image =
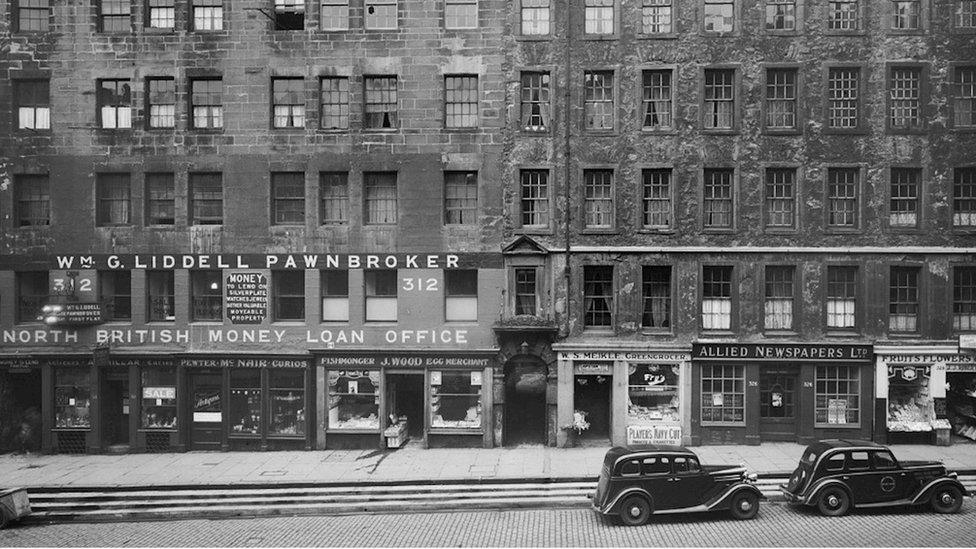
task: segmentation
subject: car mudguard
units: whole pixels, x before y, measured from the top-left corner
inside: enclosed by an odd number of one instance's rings
[[[947,484],[955,487],[959,490],[963,497],[969,496],[970,494],[961,482],[953,478],[943,477],[930,482],[920,489],[916,496],[911,500],[911,504],[922,504],[928,502],[933,492],[937,489]]]
[[[729,503],[736,493],[743,491],[748,491],[756,495],[759,500],[763,500],[767,499],[757,487],[752,484],[744,482],[740,482],[728,487],[725,491],[715,497],[709,502],[704,505],[708,510],[725,509],[729,507]]]
[[[619,505],[622,500],[632,495],[639,495],[645,498],[650,504],[652,515],[654,511],[654,501],[650,494],[642,488],[633,487],[622,491],[608,504],[603,509],[599,510],[603,515],[615,514],[619,514]]]
[[[843,481],[836,479],[824,479],[814,484],[807,493],[809,494],[802,499],[802,503],[806,505],[816,505],[817,502],[823,490],[829,487],[838,486],[846,492],[851,501],[853,507],[853,496],[851,493],[850,489]]]

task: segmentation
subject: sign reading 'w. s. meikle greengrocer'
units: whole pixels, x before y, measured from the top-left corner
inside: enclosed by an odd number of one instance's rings
[[[437,269],[500,268],[503,264],[502,255],[498,253],[407,253],[369,254],[295,253],[291,254],[100,254],[33,256],[28,257],[6,256],[0,259],[0,268],[25,269],[44,267],[51,269],[93,269],[116,270],[143,269],[163,270],[174,269],[345,269]]]

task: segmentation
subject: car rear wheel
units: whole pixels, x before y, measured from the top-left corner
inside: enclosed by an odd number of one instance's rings
[[[962,493],[954,486],[946,486],[935,489],[931,499],[931,505],[934,511],[938,513],[949,514],[958,512],[961,508],[962,504]]]
[[[730,512],[733,517],[738,520],[745,520],[752,519],[757,515],[759,508],[759,501],[757,496],[751,492],[745,491],[741,491],[733,496],[731,501]]]
[[[10,521],[6,511],[2,505],[0,505],[0,530],[4,529],[8,525]]]
[[[823,491],[818,500],[818,508],[821,514],[828,516],[841,516],[847,513],[850,507],[850,499],[846,492],[840,488],[832,487]]]
[[[645,498],[638,496],[630,496],[621,503],[620,512],[619,516],[622,523],[629,526],[636,526],[644,524],[649,518],[651,511],[650,504]]]

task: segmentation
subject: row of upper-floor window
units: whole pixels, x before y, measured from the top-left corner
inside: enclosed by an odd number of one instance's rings
[[[323,225],[347,225],[353,221],[368,225],[395,225],[401,216],[401,193],[397,172],[362,172],[361,181],[354,181],[350,192],[349,172],[318,172],[318,185],[307,185],[305,172],[270,172],[269,221],[270,225],[305,225],[311,221]],[[137,221],[134,211],[140,206],[144,226],[173,226],[177,219],[177,196],[185,197],[187,225],[225,224],[225,192],[222,172],[190,172],[178,186],[174,172],[145,172],[141,193],[134,193],[131,173],[95,173],[94,216],[96,226],[126,226]],[[864,167],[849,166],[826,166],[823,197],[824,223],[828,230],[855,231],[865,228]],[[687,194],[677,192],[673,167],[642,168],[637,186],[625,194],[637,196],[638,230],[675,231],[678,221],[678,198]],[[737,229],[741,191],[735,167],[704,167],[698,196],[702,230],[723,232]],[[802,202],[797,166],[765,166],[761,195],[763,228],[771,232],[790,232],[798,230]],[[614,168],[583,169],[579,198],[581,229],[598,231],[617,230],[619,186]],[[887,190],[887,226],[895,231],[921,228],[926,193],[922,168],[901,166],[888,169]],[[519,173],[516,226],[524,230],[551,231],[554,224],[554,193],[548,169],[521,169]],[[444,171],[440,201],[441,219],[444,225],[477,225],[479,218],[479,187],[477,171]],[[12,188],[14,226],[35,227],[52,225],[50,181],[46,174],[16,174]],[[976,230],[976,167],[955,167],[952,173],[950,223],[956,229]],[[142,205],[137,205],[134,196],[142,196]],[[317,200],[317,208],[306,207]]]
[[[823,306],[813,309],[797,305],[797,292],[804,286],[803,271],[790,264],[769,264],[762,267],[762,328],[768,333],[796,331],[802,315],[816,314],[828,332],[859,333],[870,321],[863,312],[867,286],[860,266],[849,264],[829,264],[824,267]],[[615,329],[619,306],[617,289],[635,282],[640,284],[639,322],[644,331],[673,332],[676,296],[688,293],[676,285],[672,265],[642,265],[640,281],[622,280],[612,265],[583,265],[580,291],[582,326],[591,329]],[[888,274],[887,324],[889,333],[917,334],[921,331],[924,319],[936,318],[943,307],[941,299],[925,300],[925,269],[919,264],[890,264]],[[735,265],[706,264],[701,266],[698,293],[699,328],[704,331],[731,331],[737,329],[741,297]],[[361,277],[363,305],[356,316],[366,321],[398,322],[397,301],[400,292],[437,290],[438,278],[419,279],[394,270],[364,270]],[[278,321],[306,321],[306,279],[304,271],[271,271],[270,292],[272,319]],[[221,321],[225,319],[223,282],[220,270],[189,271],[189,321]],[[444,321],[478,321],[478,270],[444,270]],[[951,296],[947,296],[952,329],[958,332],[976,331],[976,265],[952,265]],[[506,310],[515,315],[544,316],[539,267],[525,266],[510,268]],[[320,270],[321,322],[350,322],[350,270]],[[106,320],[132,320],[132,276],[130,271],[105,271],[99,273],[99,298],[104,305]],[[144,307],[147,321],[176,321],[174,271],[146,271]],[[48,271],[16,272],[17,318],[19,322],[36,322],[49,298]]]
[[[352,103],[361,103],[360,125],[365,129],[391,130],[400,127],[398,91],[401,85],[396,75],[363,75],[361,90],[351,85],[349,76],[319,77],[316,101],[319,129],[350,130]],[[218,130],[224,127],[225,96],[222,77],[190,78],[186,91],[179,90],[173,77],[147,77],[143,87],[143,125],[147,130],[176,128],[181,104],[185,105],[188,129]],[[924,131],[929,98],[926,65],[897,63],[886,68],[886,128],[892,132]],[[857,65],[826,66],[823,109],[826,131],[857,132],[868,130],[865,112],[865,69]],[[728,132],[740,129],[744,104],[738,68],[704,68],[701,75],[700,126],[705,131]],[[803,130],[802,87],[798,67],[766,67],[764,74],[761,125],[768,132],[796,133]],[[638,88],[640,101],[636,120],[643,131],[671,131],[677,128],[675,67],[641,70]],[[583,71],[581,128],[594,132],[615,132],[622,118],[616,70]],[[526,70],[520,74],[519,126],[525,133],[551,133],[554,93],[550,72]],[[443,75],[442,115],[444,128],[474,128],[481,125],[479,76],[469,74]],[[271,129],[308,128],[306,79],[299,77],[275,77],[270,80],[269,120]],[[96,112],[98,128],[113,130],[134,128],[135,95],[131,79],[99,79],[96,84]],[[18,130],[51,130],[50,80],[14,80],[14,105]],[[960,129],[976,129],[976,65],[954,64],[951,69],[948,104],[951,111],[947,126]]]
[[[702,16],[697,23],[701,33],[719,35],[737,34],[747,29],[743,19],[743,0],[640,0],[638,13],[629,13],[623,18],[622,0],[582,0],[583,36],[610,37],[618,35],[624,25],[639,36],[668,38],[690,29],[682,28],[681,11],[694,10]],[[346,31],[359,24],[364,30],[394,30],[400,28],[401,15],[398,0],[316,0],[308,3],[304,0],[271,0],[263,11],[274,30],[302,30],[306,28],[306,11],[313,6],[319,9],[318,29],[326,31]],[[145,0],[142,24],[144,28],[163,31],[184,28],[198,32],[224,30],[224,0],[189,0],[186,9],[186,22],[178,22],[177,0]],[[887,0],[876,4],[882,10],[878,28],[900,33],[923,32],[931,25],[929,0]],[[760,5],[764,15],[759,28],[770,34],[793,34],[804,27],[808,3],[801,0],[761,0]],[[828,33],[860,33],[869,29],[868,0],[826,0],[826,15],[821,28]],[[554,12],[551,0],[521,0],[518,4],[520,35],[528,37],[546,37],[552,34]],[[95,24],[98,32],[133,32],[133,0],[92,0],[97,13]],[[50,0],[14,0],[16,28],[19,32],[47,32],[50,27],[51,11]],[[476,29],[480,26],[478,0],[444,0],[441,17],[444,29]],[[952,0],[952,24],[955,29],[976,31],[976,0]]]
[[[418,277],[408,272],[394,269],[376,270],[361,270],[355,280],[362,285],[356,294],[362,297],[362,308],[358,308],[350,302],[350,270],[320,270],[319,293],[322,322],[350,322],[351,318],[368,322],[395,322],[399,321],[398,296],[409,293],[442,294],[444,298],[442,322],[476,322],[478,318],[479,277],[476,269],[445,269],[442,277]],[[133,303],[144,308],[140,311],[147,322],[171,322],[176,320],[177,299],[186,299],[190,322],[219,322],[226,319],[229,305],[225,304],[224,281],[222,270],[189,270],[189,292],[177,292],[174,270],[145,272],[145,299],[133,300],[132,271],[99,271],[98,276],[98,300],[103,306],[103,318],[108,321],[131,321],[133,317]],[[271,271],[267,306],[272,321],[306,321],[306,280],[304,271],[277,271]],[[49,271],[24,271],[16,273],[16,321],[23,323],[42,321],[45,317],[44,306],[51,303]],[[255,317],[265,318],[260,304],[251,304]],[[424,320],[433,321],[432,311],[424,310]]]
[[[763,266],[761,324],[765,332],[794,332],[802,316],[813,315],[820,319],[828,332],[861,332],[870,321],[863,312],[866,286],[861,267],[854,265],[826,265],[823,282],[825,301],[821,307],[812,308],[798,301],[798,291],[806,287],[803,272],[794,265],[772,264]],[[946,301],[952,303],[947,311],[941,298],[925,299],[925,269],[920,265],[890,265],[888,274],[887,329],[890,334],[916,334],[922,331],[923,321],[934,319],[947,312],[951,317],[952,330],[962,332],[976,331],[976,265],[952,265],[951,295]],[[700,329],[706,331],[732,331],[738,328],[741,293],[735,265],[701,265],[698,293]],[[611,265],[584,265],[582,277],[582,323],[585,329],[614,329],[618,313],[619,288],[634,282],[615,275],[615,267]],[[674,301],[678,295],[687,295],[686,289],[676,287],[671,265],[642,266],[641,285],[640,324],[644,330],[671,332],[674,325]]]

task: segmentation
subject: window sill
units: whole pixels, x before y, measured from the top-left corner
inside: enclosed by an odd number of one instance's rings
[[[177,433],[179,429],[171,428],[138,428],[136,432],[145,433]]]
[[[740,132],[736,129],[702,129],[701,132],[702,135],[725,136],[731,136],[738,135]]]
[[[224,128],[204,128],[190,127],[186,130],[192,134],[206,135],[207,134],[220,134],[224,133]]]
[[[448,133],[469,133],[474,134],[479,132],[483,129],[479,126],[453,127],[444,126],[442,129],[443,132]]]
[[[976,34],[976,28],[962,28],[954,27],[950,29],[950,34],[959,35],[972,35]]]
[[[639,234],[657,234],[661,235],[670,236],[676,234],[676,230],[672,228],[642,228],[634,231]]]
[[[660,135],[664,136],[669,135],[675,135],[678,133],[676,129],[672,127],[666,128],[655,128],[641,127],[640,132],[644,135]]]
[[[827,424],[815,423],[814,427],[817,429],[859,429],[861,428],[860,424]]]
[[[399,127],[385,128],[379,128],[365,127],[361,129],[361,133],[366,134],[371,133],[386,134],[397,133],[400,129]]]
[[[825,334],[826,337],[831,338],[858,338],[862,335],[859,332],[855,331],[827,330]]]
[[[763,128],[762,133],[763,135],[772,136],[799,136],[803,134],[802,130],[794,127],[795,128]]]
[[[128,228],[132,228],[135,226],[132,224],[114,224],[110,225],[96,225],[96,229],[111,229]]]
[[[917,226],[908,227],[906,226],[892,226],[887,223],[886,227],[890,233],[895,234],[919,234],[923,233],[921,227]]]
[[[515,36],[516,41],[534,42],[549,41],[553,39],[552,35],[520,35]]]
[[[795,235],[798,231],[796,227],[785,227],[781,228],[775,227],[764,227],[764,234],[775,235]]]
[[[219,326],[223,325],[223,320],[191,320],[188,324],[195,326]]]
[[[747,424],[744,422],[710,422],[702,421],[700,424],[701,427],[727,427],[744,428]]]
[[[173,35],[177,33],[174,27],[166,28],[157,28],[153,27],[143,26],[143,33],[147,36],[162,36]]]
[[[738,37],[740,33],[738,30],[733,30],[731,31],[718,32],[714,31],[699,31],[699,35],[703,37],[710,38],[727,38]]]
[[[350,134],[350,128],[323,128],[319,127],[314,129],[317,134]]]
[[[104,324],[121,326],[126,325],[132,325],[132,319],[130,318],[128,319],[106,319]]]
[[[552,137],[552,130],[545,130],[541,131],[520,129],[519,135],[526,137]]]
[[[321,223],[318,227],[325,228],[336,229],[340,228],[344,228],[348,229],[350,226],[348,222],[342,223]]]
[[[909,129],[891,128],[887,128],[885,133],[889,135],[925,135],[928,133],[926,128],[915,128]]]
[[[612,34],[584,34],[580,39],[584,41],[606,41],[619,40],[619,33],[614,33]]]
[[[50,230],[51,225],[50,224],[46,225],[25,225],[16,227],[16,230],[21,231],[45,231]]]
[[[824,36],[839,37],[865,37],[869,34],[864,30],[858,29],[856,30],[824,30]]]
[[[49,137],[53,135],[53,132],[51,128],[45,129],[19,128],[14,129],[16,135],[29,136],[27,135],[40,137],[43,136]],[[976,129],[972,130],[976,132]]]
[[[380,427],[375,429],[326,429],[326,436],[345,434],[360,435],[380,435],[381,431]]]
[[[678,33],[672,32],[670,33],[653,34],[641,33],[637,34],[636,38],[640,40],[674,40],[678,38]]]
[[[614,329],[611,327],[584,326],[582,331],[586,334],[591,335],[597,335],[614,336]]]
[[[539,228],[516,228],[512,231],[516,234],[537,235],[552,235],[553,231],[551,227]]]
[[[174,325],[176,320],[175,318],[168,320],[147,320],[146,323],[148,325],[159,325],[163,326]]]
[[[176,230],[175,222],[171,224],[151,224],[145,225],[145,229],[160,230]]]
[[[956,126],[949,127],[949,132],[958,133],[966,133],[964,134],[976,133],[976,126],[964,126],[960,127]],[[46,129],[41,131],[47,131]]]
[[[826,227],[823,234],[830,235],[844,235],[861,234],[863,231],[859,228],[848,228]]]
[[[952,226],[950,231],[954,234],[965,234],[967,235],[976,234],[976,226],[970,227]]]
[[[703,337],[735,337],[735,332],[731,330],[716,330],[706,329],[702,328],[700,334]]]
[[[885,33],[889,36],[923,36],[927,34],[927,29],[887,29]]]
[[[614,228],[583,228],[580,232],[581,235],[619,235],[620,231]]]
[[[705,227],[701,230],[705,234],[733,234],[736,232],[734,228],[718,228]]]
[[[80,427],[76,428],[66,428],[68,427],[58,428],[56,427],[51,429],[52,432],[91,432],[91,427],[85,428]]]
[[[275,319],[271,319],[271,326],[305,326],[305,320],[301,319],[285,319],[281,320]]]
[[[339,325],[349,325],[349,319],[341,320],[328,320],[324,319],[319,321],[319,325],[324,325],[332,327]]]
[[[799,335],[797,331],[791,330],[763,330],[763,337],[774,338],[780,338],[795,337]]]
[[[364,324],[372,326],[395,326],[398,324],[398,320],[376,320],[364,319]]]
[[[644,328],[642,327],[639,333],[643,336],[673,336],[674,334],[673,329],[656,329]]]
[[[278,127],[272,126],[269,128],[272,132],[279,133],[297,133],[304,132],[308,129],[303,126],[296,126]]]
[[[821,131],[825,135],[853,135],[857,136],[868,135],[872,132],[866,128],[833,128],[826,127]]]

